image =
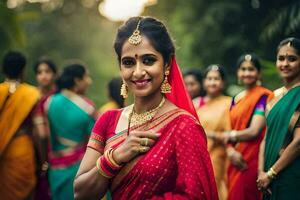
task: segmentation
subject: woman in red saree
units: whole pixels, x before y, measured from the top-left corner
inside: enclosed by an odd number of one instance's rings
[[[261,67],[258,58],[254,55],[249,54],[241,56],[238,62],[238,78],[245,87],[246,89],[233,98],[230,115],[232,131],[225,137],[225,141],[231,142],[227,149],[227,152],[230,163],[228,170],[228,200],[258,200],[262,197],[256,186],[257,173],[258,167],[258,157],[259,147],[265,132],[265,118],[264,114],[267,101],[273,96],[271,91],[258,85]]]
[[[74,183],[75,199],[99,199],[109,190],[112,195],[112,199],[206,199],[213,200],[218,198],[212,167],[206,144],[205,134],[198,120],[192,103],[185,90],[182,76],[174,56],[174,46],[165,26],[159,21],[150,17],[135,17],[130,19],[119,29],[115,43],[115,50],[119,59],[121,75],[124,81],[121,91],[122,95],[126,97],[128,88],[134,94],[134,104],[122,109],[108,111],[101,116],[96,123],[87,149]]]
[[[45,57],[41,57],[34,66],[34,72],[36,76],[36,79],[41,97],[35,108],[33,116],[34,130],[33,129],[34,142],[36,147],[37,153],[37,183],[35,191],[35,200],[50,200],[50,189],[49,189],[47,172],[48,168],[48,161],[47,157],[49,145],[49,141],[48,140],[50,132],[47,123],[47,119],[45,111],[45,104],[48,98],[49,97],[54,94],[56,90],[55,81],[57,73],[57,69],[55,63],[51,60]]]

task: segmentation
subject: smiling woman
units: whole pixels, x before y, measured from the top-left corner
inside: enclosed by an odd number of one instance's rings
[[[258,156],[259,146],[264,136],[265,130],[265,110],[267,102],[274,96],[271,91],[261,86],[259,81],[261,72],[261,67],[258,57],[252,54],[242,55],[238,60],[237,65],[237,73],[239,81],[244,85],[245,90],[238,94],[233,98],[230,113],[230,117],[232,130],[228,133],[224,135],[224,141],[228,142],[227,153],[230,163],[228,170],[228,200],[238,200],[242,199],[255,200],[260,199],[260,193],[256,186],[257,171],[258,165]]]
[[[117,54],[120,67],[120,72],[123,79],[122,95],[126,97],[129,89],[134,95],[134,104],[119,110],[111,110],[103,114],[96,123],[92,133],[88,147],[74,183],[76,199],[99,199],[109,190],[113,199],[205,199],[213,200],[218,198],[210,158],[207,151],[205,134],[199,122],[190,98],[186,92],[180,70],[175,60],[175,49],[168,31],[162,22],[150,17],[135,17],[129,19],[124,25],[119,28],[114,47]]]
[[[300,147],[300,97],[300,40],[295,38],[287,38],[280,43],[278,47],[276,65],[280,75],[284,82],[284,86],[274,91],[275,97],[268,106],[267,125],[268,129],[264,141],[262,142],[260,154],[260,173],[257,182],[258,188],[264,192],[264,200],[275,200],[292,199],[299,200],[300,198],[299,186],[300,182]]]

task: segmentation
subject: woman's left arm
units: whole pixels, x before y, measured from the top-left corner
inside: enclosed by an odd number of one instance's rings
[[[279,158],[271,168],[277,174],[278,174],[284,169],[297,158],[300,154],[300,127],[299,127],[294,130],[294,136],[292,141],[285,149]],[[258,180],[258,182],[262,188],[266,189],[269,185],[272,180],[268,175],[267,172],[263,172],[260,176]]]
[[[175,187],[172,191],[164,193],[162,196],[158,196],[152,197],[152,200],[173,199],[177,199],[181,200],[186,199],[205,199],[214,200],[218,199],[218,195],[212,166],[209,154],[207,150],[206,140],[204,131],[200,125],[195,123],[196,122],[190,118],[186,117],[181,119],[174,133],[175,150],[177,166],[177,176],[176,180]]]

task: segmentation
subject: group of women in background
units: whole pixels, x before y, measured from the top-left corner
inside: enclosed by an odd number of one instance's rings
[[[0,108],[1,140],[1,162],[0,173],[3,179],[0,184],[0,194],[2,199],[23,199],[27,198],[48,200],[46,199],[74,199],[73,185],[74,179],[85,150],[90,133],[101,109],[97,111],[93,102],[87,98],[84,94],[91,82],[88,69],[83,63],[77,62],[72,63],[66,66],[60,75],[58,75],[57,68],[53,61],[45,57],[43,57],[36,62],[33,67],[38,87],[34,87],[24,82],[24,71],[26,63],[26,59],[22,53],[15,51],[11,51],[6,54],[2,64],[6,79],[4,83],[0,84],[1,100]],[[110,102],[117,108],[123,107],[124,100],[113,92],[121,88],[120,78],[116,77],[111,80],[108,88]]]
[[[184,75],[185,82],[190,95],[193,99],[201,123],[205,129],[208,140],[208,148],[212,161],[215,177],[220,199],[236,200],[243,199],[247,200],[264,199],[268,200],[283,199],[300,199],[297,185],[300,180],[299,166],[300,154],[300,131],[299,127],[300,121],[300,40],[295,38],[287,38],[280,43],[277,50],[276,66],[280,76],[283,80],[284,86],[273,92],[261,86],[262,68],[258,57],[253,54],[242,55],[237,62],[237,80],[245,89],[232,98],[224,95],[225,75],[223,66],[217,65],[211,65],[205,70],[203,81],[200,72],[194,69],[186,71]]]
[[[99,199],[105,196],[114,199],[162,199],[253,200],[262,199],[267,200],[300,199],[298,186],[300,182],[300,40],[295,38],[284,39],[279,45],[277,51],[276,66],[285,86],[273,92],[261,86],[262,67],[257,56],[253,54],[242,55],[237,62],[237,80],[245,88],[232,98],[224,95],[226,79],[224,69],[221,65],[215,64],[208,66],[203,76],[196,70],[189,70],[182,76],[176,60],[174,44],[164,24],[158,20],[151,17],[133,17],[119,28],[114,46],[119,61],[121,78],[114,79],[108,84],[110,101],[97,111],[93,102],[84,95],[91,82],[88,68],[82,63],[74,63],[65,67],[58,77],[55,64],[51,60],[44,58],[38,61],[34,67],[38,88],[25,84],[23,74],[26,61],[23,55],[17,52],[10,52],[4,57],[3,65],[6,81],[0,84],[0,175],[0,196],[4,199],[25,199],[30,196],[35,199]],[[127,99],[129,90],[134,95],[133,104],[126,107],[122,96]]]

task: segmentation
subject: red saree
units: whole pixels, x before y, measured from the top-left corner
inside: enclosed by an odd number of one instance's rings
[[[258,159],[259,147],[265,133],[265,128],[260,135],[255,139],[250,141],[240,142],[234,146],[237,151],[241,153],[248,166],[247,170],[241,171],[230,163],[228,170],[228,185],[229,189],[228,200],[257,200],[261,199],[261,194],[258,190],[256,184],[258,164]],[[230,112],[231,124],[233,130],[243,130],[247,128],[250,124],[253,113],[256,105],[262,96],[268,96],[268,100],[274,96],[271,91],[259,86],[258,86],[248,91],[248,93],[233,106]]]
[[[162,199],[199,199],[214,200],[218,198],[212,167],[209,155],[207,150],[206,141],[202,127],[192,115],[181,109],[177,108],[153,119],[150,123],[147,123],[138,127],[131,127],[130,130],[149,130],[151,129],[162,134],[151,150],[145,154],[139,156],[125,165],[118,174],[112,181],[110,187],[112,194],[112,198],[120,200],[124,199],[151,199],[155,200]],[[123,142],[127,135],[127,130],[125,130],[115,133],[117,122],[121,115],[131,109],[128,107],[122,110],[114,110],[104,113],[98,120],[95,125],[88,147],[103,153],[104,149],[111,148],[115,148]]]

